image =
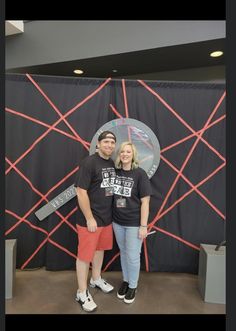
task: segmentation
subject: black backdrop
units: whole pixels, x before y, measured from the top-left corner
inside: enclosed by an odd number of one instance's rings
[[[29,75],[7,74],[6,79],[6,239],[17,238],[17,268],[26,269],[45,266],[47,270],[74,269],[77,247],[77,237],[75,228],[77,211],[77,203],[75,198],[44,220],[40,222],[33,213],[72,184],[81,161],[88,153],[89,145],[96,131],[105,123],[119,117],[127,117],[137,119],[151,128],[158,138],[161,148],[161,159],[159,168],[151,180],[153,190],[149,221],[156,233],[149,236],[144,243],[142,251],[142,270],[197,273],[199,249],[200,243],[217,244],[225,239],[225,94],[224,84],[197,83],[75,78]],[[105,254],[103,270],[120,270],[119,253],[115,242],[113,249]]]

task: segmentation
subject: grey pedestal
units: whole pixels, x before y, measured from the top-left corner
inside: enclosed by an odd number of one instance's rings
[[[225,304],[225,271],[226,250],[225,246],[221,246],[219,250],[215,252],[216,245],[201,244],[200,247],[199,263],[198,278],[198,283],[200,292],[202,297],[205,302]]]
[[[13,297],[15,278],[16,262],[16,246],[17,240],[15,239],[11,239],[9,240],[5,240],[5,299],[9,299]]]

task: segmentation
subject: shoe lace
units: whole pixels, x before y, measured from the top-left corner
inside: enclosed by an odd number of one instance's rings
[[[91,295],[88,290],[87,288],[86,293],[86,298],[88,302],[89,300],[89,302],[93,300]]]
[[[107,285],[108,284],[106,280],[102,278],[101,279],[101,283],[102,281],[104,285]]]

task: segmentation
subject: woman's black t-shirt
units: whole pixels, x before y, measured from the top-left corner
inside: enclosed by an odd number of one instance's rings
[[[127,171],[122,169],[116,169],[116,176],[114,186],[114,195],[113,208],[112,219],[114,222],[124,226],[140,226],[141,198],[146,196],[150,196],[152,192],[150,182],[148,177],[145,171],[141,168],[137,168],[132,170]],[[120,198],[125,199],[125,207],[117,207]]]

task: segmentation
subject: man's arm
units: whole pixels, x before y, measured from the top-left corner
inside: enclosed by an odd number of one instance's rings
[[[87,190],[77,187],[77,195],[79,206],[85,217],[87,223],[87,227],[89,232],[95,232],[97,228],[97,224],[96,220],[95,220],[91,210],[89,196],[88,198]]]

